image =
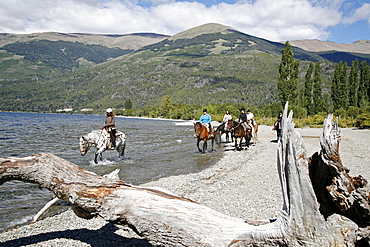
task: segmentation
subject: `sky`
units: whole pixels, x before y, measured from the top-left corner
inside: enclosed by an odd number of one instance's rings
[[[112,34],[151,33],[173,35],[194,27],[209,23],[216,23],[231,27],[241,32],[272,41],[286,41],[306,39],[315,39],[340,43],[350,43],[361,39],[370,40],[370,0],[231,0],[0,0],[0,33],[7,33],[26,34],[44,32]]]

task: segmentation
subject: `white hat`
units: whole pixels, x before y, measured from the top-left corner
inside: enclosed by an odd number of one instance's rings
[[[110,108],[109,108],[105,111],[108,113],[112,113],[112,109]]]

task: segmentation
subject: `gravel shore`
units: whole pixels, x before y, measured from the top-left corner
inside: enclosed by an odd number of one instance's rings
[[[162,187],[180,196],[188,198],[228,215],[248,220],[266,220],[276,218],[279,214],[282,202],[281,194],[276,165],[277,154],[276,132],[271,130],[271,126],[260,126],[258,138],[258,142],[245,151],[233,151],[230,144],[225,144],[225,153],[222,159],[215,165],[198,173],[169,177],[141,185],[147,187]],[[96,218],[89,220],[79,218],[69,209],[68,211],[52,217],[47,218],[38,222],[0,233],[0,246],[72,246],[76,247],[89,246],[151,246],[146,240],[142,239],[127,227],[118,226],[108,223],[100,218]],[[342,140],[340,144],[340,153],[343,164],[350,169],[350,176],[362,175],[366,178],[370,179],[370,148],[367,143],[370,138],[370,130],[341,129]],[[307,158],[320,149],[319,138],[323,129],[308,129],[296,129],[302,135],[306,148]]]

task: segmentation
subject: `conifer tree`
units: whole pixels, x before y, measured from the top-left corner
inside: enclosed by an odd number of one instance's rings
[[[348,100],[348,91],[347,70],[347,62],[343,63],[341,60],[336,66],[335,68],[334,75],[331,88],[332,92],[332,96],[333,106],[335,110],[341,108],[346,109],[348,106],[349,101]]]
[[[340,107],[344,109],[347,109],[349,105],[349,92],[348,79],[348,75],[347,70],[348,66],[347,62],[343,62],[345,63],[342,63],[341,75],[340,86],[341,98],[341,102]]]
[[[322,83],[320,71],[321,71],[320,64],[320,62],[316,62],[315,67],[314,77],[313,84],[313,114],[316,114],[323,111],[324,109],[323,103],[322,88]]]
[[[311,62],[305,76],[304,93],[303,98],[302,96],[303,103],[302,101],[302,106],[307,109],[307,111],[309,115],[312,114],[313,96],[313,84],[312,77],[314,66],[315,65]]]
[[[358,106],[358,98],[359,80],[358,75],[359,71],[359,67],[358,69],[359,63],[357,58],[354,62],[353,60],[352,63],[350,73],[348,80],[349,94],[348,92],[349,101],[349,105],[352,106]]]
[[[164,117],[168,116],[171,111],[172,111],[174,107],[171,103],[171,100],[169,95],[165,95],[162,101],[162,103],[159,109],[159,115],[164,116]]]
[[[297,104],[298,90],[298,72],[299,60],[295,60],[293,51],[291,46],[287,40],[282,51],[282,55],[281,62],[279,67],[278,90],[278,95],[283,106],[288,100],[292,106]]]
[[[132,103],[130,99],[126,99],[124,103],[124,105],[125,109],[132,109]]]
[[[342,66],[341,65],[342,62],[335,64],[334,76],[333,77],[331,89],[331,96],[333,104],[334,109],[339,109],[340,107],[339,87],[340,81],[340,75]]]
[[[365,59],[361,62],[360,69],[359,89],[358,98],[358,102],[360,107],[367,107],[370,100],[370,72],[369,67]]]

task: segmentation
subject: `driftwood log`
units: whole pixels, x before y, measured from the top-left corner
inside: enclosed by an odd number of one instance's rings
[[[278,154],[278,168],[283,196],[283,205],[280,215],[274,222],[257,225],[241,219],[228,216],[185,198],[177,196],[168,191],[131,185],[119,180],[97,175],[52,154],[42,153],[22,158],[0,158],[0,184],[13,180],[36,183],[41,187],[50,189],[56,197],[68,201],[76,215],[87,219],[98,216],[116,224],[128,225],[155,246],[321,246],[354,246],[360,244],[369,244],[369,192],[363,177],[352,178],[347,173],[347,169],[342,165],[338,151],[340,136],[338,125],[333,120],[331,114],[325,121],[323,131],[320,141],[322,149],[310,158],[306,157],[302,139],[294,127],[292,111],[288,116],[286,105],[282,122],[282,137],[279,141]]]

